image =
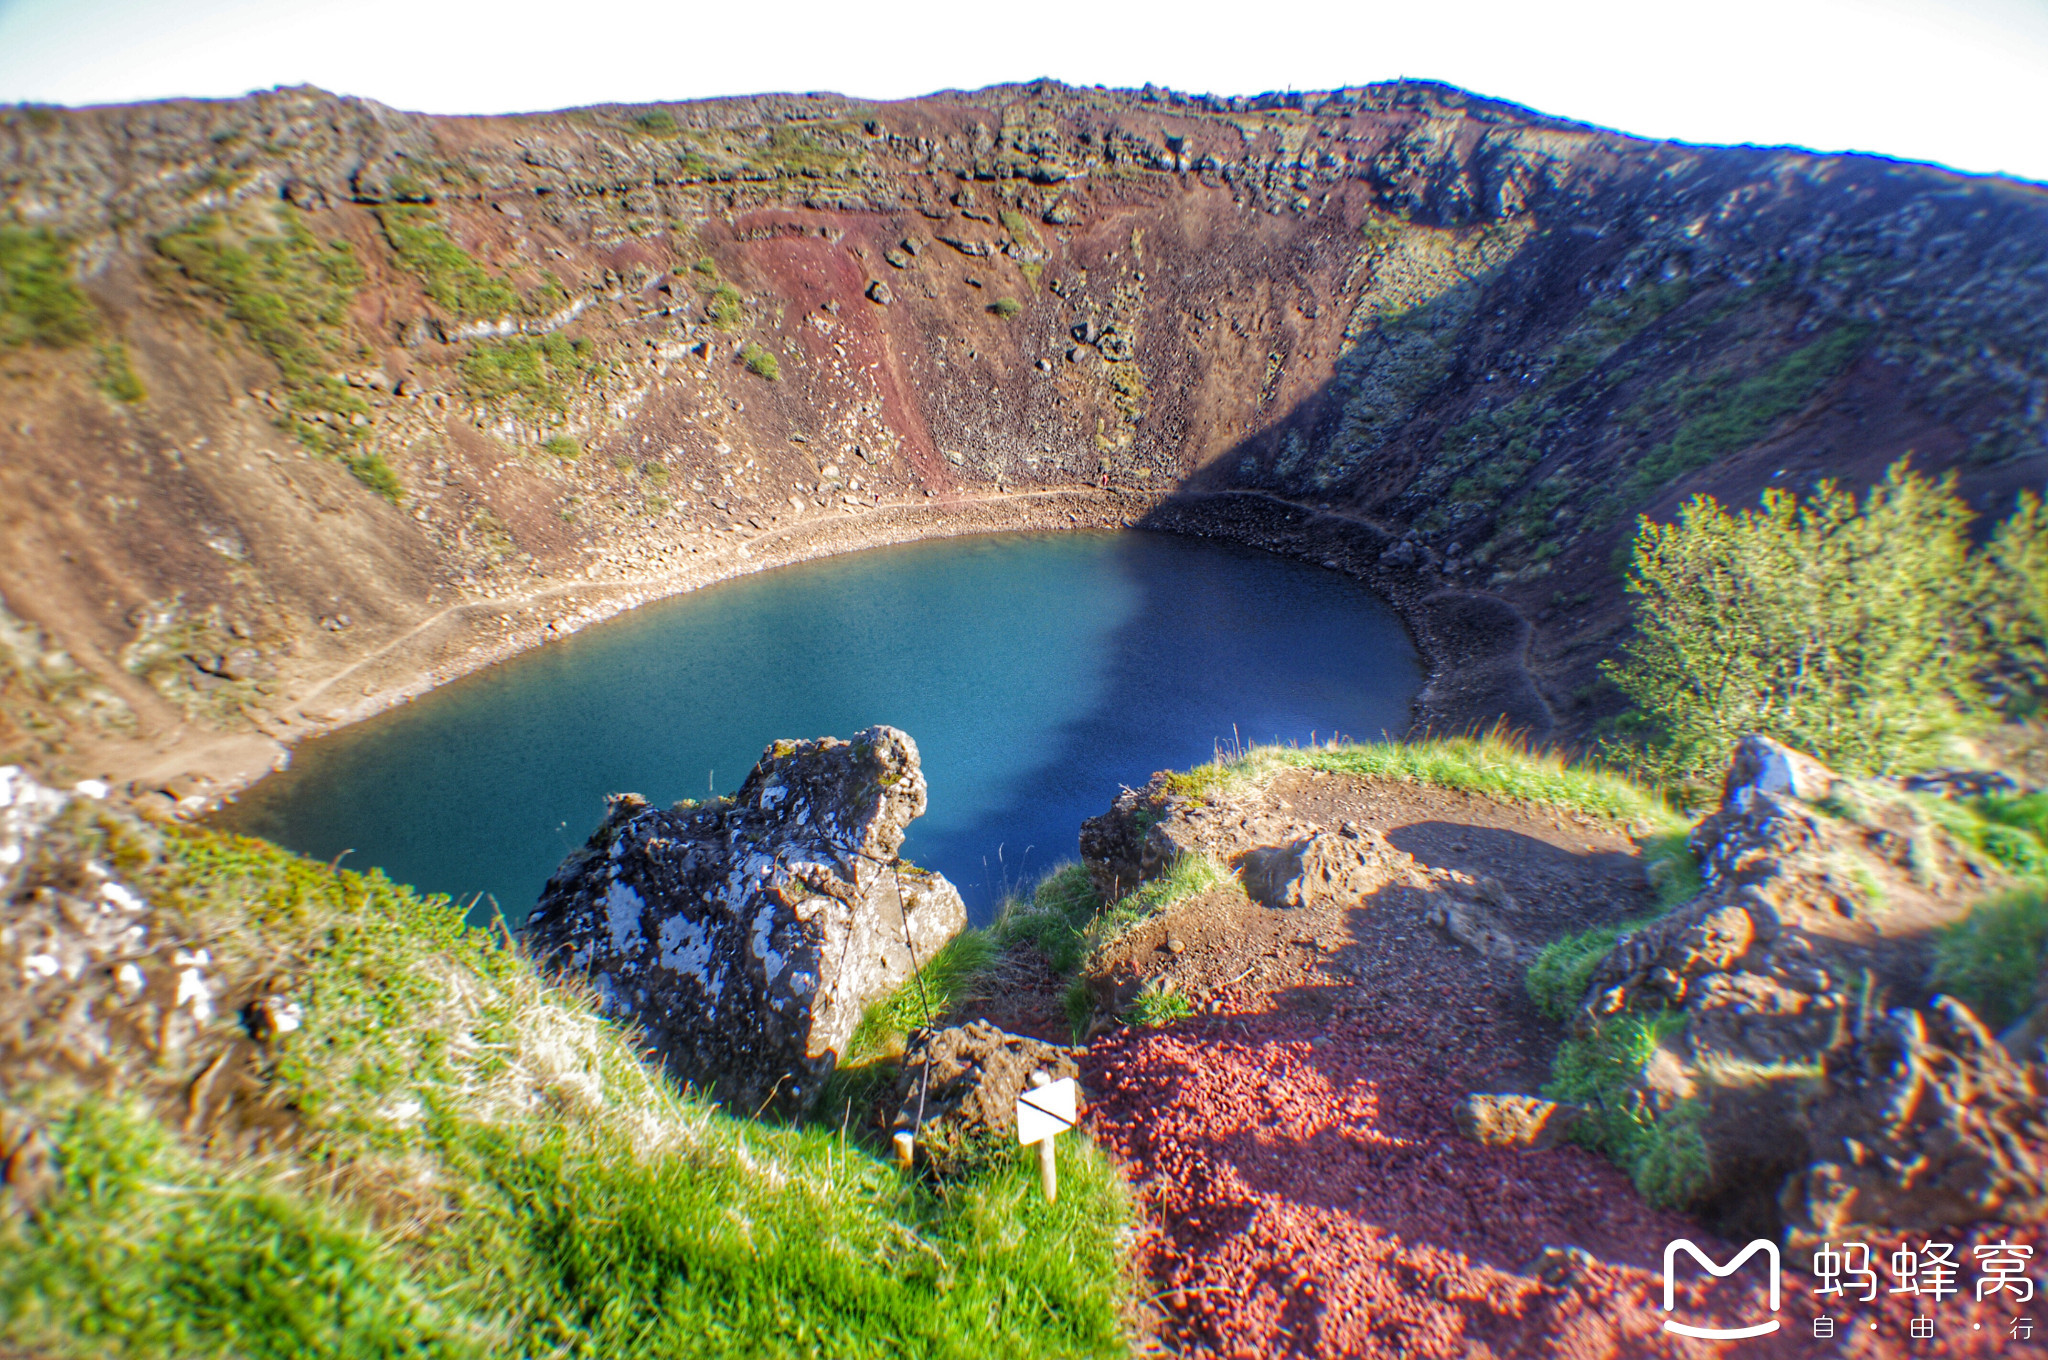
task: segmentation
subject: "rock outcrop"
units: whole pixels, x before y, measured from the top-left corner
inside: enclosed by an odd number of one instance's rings
[[[1621,937],[1593,970],[1578,1025],[1588,1031],[1623,1013],[1681,1016],[1683,1027],[1665,1039],[1637,1084],[1643,1109],[1660,1120],[1679,1118],[1699,1131],[1709,1169],[1692,1205],[1744,1232],[1770,1231],[1781,1214],[1837,1232],[1852,1226],[1927,1227],[1971,1221],[1963,1206],[2029,1206],[2027,1161],[1998,1122],[2035,1080],[1959,1002],[1930,995],[1933,931],[1963,918],[2003,878],[1997,867],[1954,838],[1889,781],[1848,779],[1766,737],[1751,736],[1735,751],[1720,806],[1691,833],[1706,885],[1696,899]],[[1978,1098],[1994,1099],[1993,1108],[1963,1113]],[[1873,1027],[1867,1014],[1898,1007]]]
[[[1785,1186],[1784,1212],[1796,1239],[1853,1238],[1865,1225],[1929,1232],[1985,1221],[2037,1223],[2048,1217],[2048,1067],[2021,1059],[2003,1046],[1966,1007],[1949,997],[1936,997],[1930,1006],[1867,1017],[1855,1035],[1826,1054],[1824,1088],[1801,1113],[1817,1161]]]
[[[637,1024],[675,1079],[711,1089],[739,1112],[800,1113],[811,1105],[869,1002],[899,984],[965,925],[965,906],[950,882],[898,859],[907,825],[926,809],[926,790],[914,741],[898,729],[875,726],[848,740],[780,741],[768,748],[731,802],[657,810],[633,794],[616,797],[601,828],[551,878],[525,929],[528,948],[549,967],[589,978],[608,1012]]]
[[[1052,1080],[1080,1077],[1074,1050],[1004,1031],[985,1019],[965,1025],[913,1032],[906,1046],[896,1088],[898,1109],[893,1128],[914,1133],[918,1157],[942,1175],[995,1148],[1014,1144],[1017,1132],[1016,1107],[1019,1096],[1033,1084],[1032,1074],[1042,1072]]]

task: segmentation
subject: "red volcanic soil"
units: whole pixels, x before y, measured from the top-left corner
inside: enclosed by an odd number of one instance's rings
[[[1083,1057],[1090,1134],[1125,1165],[1146,1229],[1140,1250],[1158,1347],[1189,1357],[1355,1356],[1474,1360],[1490,1357],[1898,1357],[2042,1355],[2043,1326],[2030,1343],[2011,1336],[2015,1316],[2048,1323],[2040,1305],[1973,1302],[1974,1269],[1964,1265],[1958,1294],[1934,1304],[1884,1293],[1875,1304],[1816,1299],[1805,1255],[1787,1256],[1780,1332],[1757,1340],[1712,1343],[1664,1332],[1666,1318],[1722,1328],[1771,1318],[1760,1259],[1722,1281],[1689,1264],[1680,1272],[1676,1312],[1663,1312],[1661,1260],[1667,1241],[1688,1237],[1719,1262],[1739,1249],[1686,1216],[1650,1208],[1611,1163],[1576,1146],[1529,1153],[1488,1149],[1463,1138],[1453,1123],[1453,1104],[1471,1090],[1529,1089],[1559,1035],[1521,1000],[1518,979],[1484,966],[1426,925],[1417,902],[1390,895],[1341,911],[1346,924],[1242,904],[1235,909],[1287,918],[1277,931],[1245,917],[1227,929],[1175,926],[1189,940],[1218,936],[1212,949],[1184,949],[1191,977],[1241,968],[1258,976],[1214,990],[1189,989],[1207,1012],[1157,1029],[1121,1028],[1095,1038]],[[1574,821],[1416,788],[1408,792],[1349,784],[1290,790],[1297,803],[1333,800],[1366,814],[1421,858],[1522,849],[1493,863],[1527,902],[1539,878],[1569,892],[1572,852],[1580,855],[1581,901],[1617,870],[1610,842]],[[2009,1234],[1993,1227],[1951,1235],[1965,1264],[1973,1245]],[[1933,1340],[1908,1338],[1916,1306],[1935,1317]],[[1834,1319],[1834,1336],[1815,1337],[1817,1311]]]

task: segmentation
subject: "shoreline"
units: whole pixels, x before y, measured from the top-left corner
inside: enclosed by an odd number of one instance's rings
[[[290,761],[293,748],[411,701],[429,690],[651,603],[766,570],[868,549],[984,533],[1135,529],[1230,541],[1342,571],[1380,596],[1407,628],[1427,671],[1409,732],[1444,731],[1507,716],[1514,725],[1547,733],[1549,713],[1523,668],[1529,625],[1497,597],[1446,589],[1430,572],[1386,566],[1380,559],[1395,538],[1372,522],[1254,491],[1148,493],[1124,488],[1068,487],[894,503],[777,526],[691,559],[676,571],[579,580],[552,579],[525,593],[458,600],[345,666],[279,697],[273,709],[251,717],[254,732],[177,730],[155,744],[148,758],[109,782],[162,788],[163,811],[181,817],[205,815]]]

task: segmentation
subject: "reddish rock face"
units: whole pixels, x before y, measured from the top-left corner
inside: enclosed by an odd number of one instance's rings
[[[821,536],[804,553],[973,526],[971,503],[1084,485],[1132,493],[1113,518],[1244,539],[1333,562],[1396,592],[1433,664],[1424,721],[1579,731],[1602,715],[1595,668],[1627,616],[1610,562],[1639,511],[1661,518],[1693,491],[1735,501],[1830,474],[1865,482],[1910,448],[1923,471],[1957,467],[1970,502],[1991,509],[2042,478],[2048,193],[1874,158],[1650,143],[1422,82],[1236,100],[1036,83],[873,106],[817,95],[487,118],[427,118],[302,88],[232,100],[0,114],[0,193],[78,291],[81,326],[24,344],[0,338],[0,587],[8,649],[31,679],[0,701],[0,751],[95,776],[251,775],[289,742],[633,602],[762,564],[801,529],[879,520],[872,532]],[[284,333],[251,330],[218,261],[235,251],[288,260],[301,310]],[[1176,491],[1207,509],[1146,509]],[[772,383],[741,354],[777,356]]]

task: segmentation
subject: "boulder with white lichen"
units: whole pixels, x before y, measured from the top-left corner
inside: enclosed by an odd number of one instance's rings
[[[588,979],[608,1012],[637,1026],[676,1080],[711,1090],[737,1112],[801,1113],[812,1105],[869,1002],[891,991],[965,925],[965,907],[953,885],[898,858],[906,828],[926,807],[926,789],[914,741],[898,729],[875,726],[849,740],[781,741],[769,746],[732,801],[657,809],[636,795],[617,795],[596,834],[555,872],[524,929],[528,949],[553,970]]]

